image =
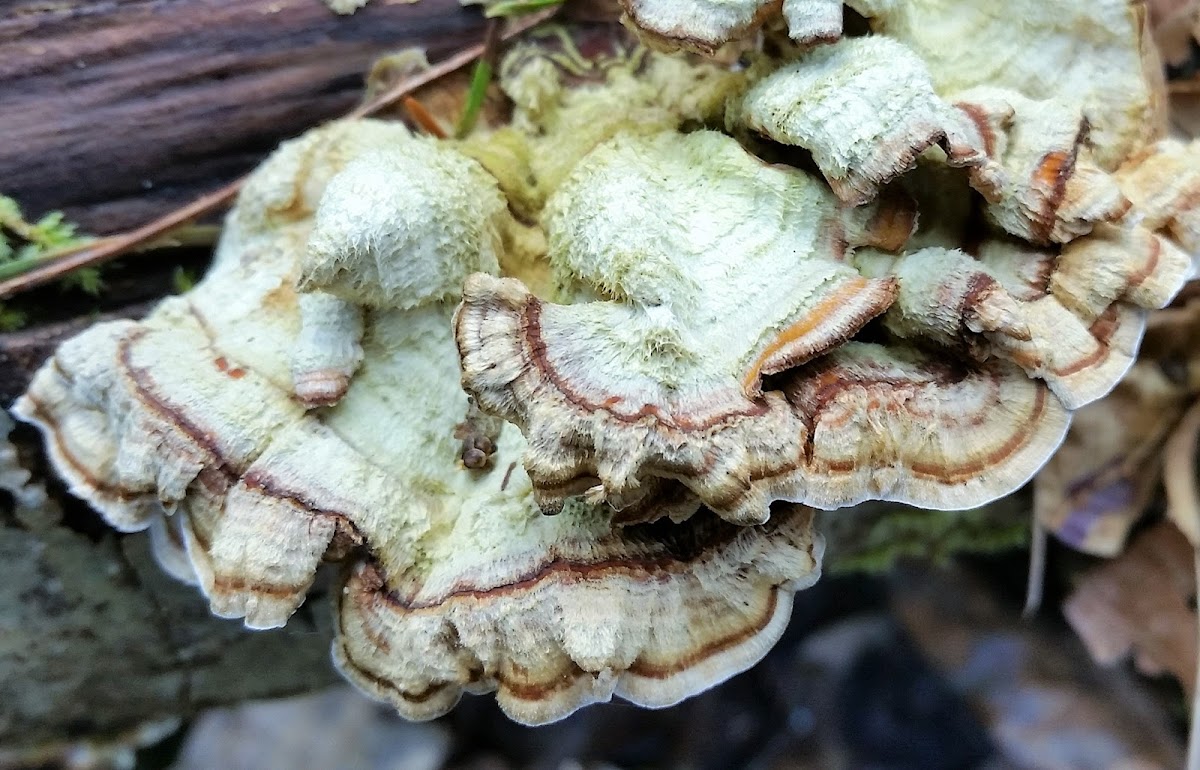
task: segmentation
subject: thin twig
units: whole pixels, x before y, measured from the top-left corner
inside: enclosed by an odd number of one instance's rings
[[[1200,489],[1197,484],[1197,444],[1200,437],[1200,401],[1196,401],[1185,412],[1162,448],[1162,477],[1168,518],[1178,527],[1194,546],[1200,547]]]
[[[485,16],[489,18],[502,18],[530,13],[537,10],[562,4],[565,0],[500,0],[486,7]]]
[[[1167,516],[1187,538],[1193,547],[1193,564],[1197,585],[1200,586],[1200,506],[1200,492],[1197,485],[1197,439],[1200,434],[1200,402],[1195,402],[1187,410],[1162,448],[1162,474]],[[1197,673],[1193,682],[1188,749],[1187,770],[1200,770],[1200,656],[1197,656]],[[1200,636],[1200,619],[1195,632]]]
[[[438,121],[425,107],[420,101],[413,97],[407,95],[402,101],[402,105],[411,120],[419,127],[428,134],[439,139],[447,138],[448,134]]]
[[[41,264],[25,273],[0,282],[0,300],[61,278],[71,271],[108,262],[194,219],[207,215],[227,205],[235,198],[246,178],[242,177],[223,187],[132,231],[99,239]],[[344,118],[358,118],[370,116],[394,105],[412,92],[453,72],[478,58],[485,53],[485,43],[480,43],[468,47],[423,71],[399,83],[374,99],[352,110]],[[554,7],[512,20],[499,35],[499,41],[504,42],[551,18],[559,8]]]
[[[458,70],[483,55],[486,48],[485,42],[481,42],[466,48],[444,60],[394,86],[374,99],[351,111],[346,117],[351,118],[367,117],[393,105],[412,92]],[[553,17],[558,11],[557,6],[514,19],[500,32],[499,41],[506,42]]]
[[[54,281],[75,270],[108,262],[136,248],[142,244],[163,236],[174,229],[223,206],[235,197],[245,178],[241,178],[223,187],[132,231],[113,236],[101,238],[65,255],[47,260],[29,271],[0,283],[0,300],[35,287]]]
[[[1031,531],[1031,542],[1025,603],[1021,616],[1026,619],[1032,618],[1040,608],[1043,598],[1046,563],[1047,541],[1047,533],[1045,528],[1038,519],[1035,506],[1032,516]]]
[[[1168,81],[1167,86],[1168,90],[1170,94],[1190,95],[1200,92],[1200,78],[1191,78],[1193,79]]]
[[[1197,666],[1196,677],[1193,682],[1193,690],[1191,707],[1188,746],[1187,770],[1200,770],[1200,656],[1197,656]],[[1200,586],[1200,549],[1193,548],[1193,564],[1197,585]],[[1200,624],[1196,630],[1200,635]]]
[[[77,254],[83,248],[94,249],[111,246],[119,236],[108,236],[96,238],[89,238],[85,242],[52,249],[34,256],[23,257],[0,263],[0,281],[23,274],[44,263]],[[217,242],[221,228],[217,225],[190,225],[176,228],[163,236],[137,245],[130,251],[139,252],[168,248],[175,248],[187,246],[199,246],[210,247]]]
[[[34,256],[20,258],[5,262],[0,262],[0,281],[25,274],[38,266],[79,254],[83,250],[88,249],[92,250],[115,247],[119,238],[125,238],[126,234],[110,236],[89,239],[84,243],[53,249]],[[191,225],[177,227],[161,237],[149,240],[139,244],[129,250],[131,252],[140,252],[166,248],[176,248],[184,246],[202,246],[211,247],[219,237],[220,227],[216,225]]]

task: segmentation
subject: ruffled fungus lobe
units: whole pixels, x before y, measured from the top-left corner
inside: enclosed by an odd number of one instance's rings
[[[1063,243],[1090,231],[1094,223],[1120,218],[1130,206],[1113,180],[1079,154],[1089,125],[1077,107],[1031,100],[1018,92],[991,87],[977,88],[958,94],[953,105],[939,97],[926,65],[910,48],[890,38],[872,37],[849,39],[810,51],[793,64],[772,73],[754,85],[730,118],[772,140],[807,149],[839,198],[856,206],[876,198],[879,187],[915,167],[918,157],[936,143],[951,166],[965,167],[972,185],[987,199],[986,215],[1010,234],[1032,241]]]
[[[1007,359],[1044,382],[1068,409],[1076,409],[1108,393],[1133,362],[1145,323],[1145,309],[1165,306],[1192,270],[1190,258],[1169,241],[1136,226],[1128,229],[1105,228],[1072,243],[1059,255],[1004,240],[985,240],[974,257],[960,250],[935,247],[917,250],[897,258],[872,252],[856,260],[866,275],[895,275],[902,286],[898,298],[883,319],[884,326],[899,339],[930,340],[950,348],[959,347],[971,360]],[[1033,276],[1020,275],[1021,262],[1035,271]]]
[[[613,529],[610,512],[586,503],[554,519],[542,516],[519,460],[525,443],[515,428],[473,411],[461,389],[450,321],[463,273],[489,264],[490,228],[480,201],[497,201],[496,184],[468,159],[410,136],[399,126],[360,122],[330,125],[285,146],[251,178],[228,222],[211,274],[188,296],[165,301],[146,321],[101,324],[63,346],[37,377],[15,411],[44,430],[53,461],[73,490],[126,532],[157,525],[164,513],[186,549],[182,563],[209,597],[214,612],[260,627],[280,626],[300,604],[323,558],[348,559],[339,598],[335,659],[347,677],[413,719],[432,718],[452,707],[463,691],[498,690],[502,707],[515,719],[533,724],[559,719],[584,704],[618,695],[652,707],[675,702],[755,663],[778,638],[788,617],[792,593],[817,579],[821,547],[806,509],[781,504],[767,527],[735,528],[704,512],[687,523]],[[309,411],[292,396],[312,382],[292,372],[307,337],[325,352],[360,348],[348,385],[333,406]],[[354,308],[362,321],[311,332],[301,285]],[[490,463],[466,468],[462,442],[467,433],[475,449],[487,438]],[[417,180],[450,167],[459,169],[429,187],[396,191],[392,179]],[[163,537],[156,543],[168,560],[182,555]],[[355,263],[355,278],[344,278],[335,265]],[[395,224],[386,234],[373,229],[384,220]]]
[[[842,35],[843,19],[843,4],[838,0],[782,0],[782,4],[776,0],[620,0],[628,21],[651,45],[666,49],[680,48],[711,54],[727,42],[741,38],[756,31],[766,22],[781,13],[786,20],[790,37],[799,44],[808,45],[837,40]],[[865,14],[878,4],[878,0],[850,0],[846,5]]]
[[[775,141],[806,148],[838,197],[854,206],[875,199],[880,185],[911,169],[921,153],[936,143],[942,144],[952,165],[981,164],[986,158],[982,139],[970,119],[939,99],[921,59],[905,46],[884,36],[848,39],[807,52],[796,62],[775,71],[752,86],[731,117],[734,125],[743,125]]]
[[[397,704],[403,714],[415,718],[435,717],[455,705],[463,688],[473,691],[496,690],[501,707],[520,721],[537,724],[559,719],[585,703],[608,700],[614,693],[642,706],[661,707],[676,703],[758,660],[781,634],[789,617],[793,591],[810,585],[817,576],[809,510],[781,508],[763,528],[741,528],[709,518],[684,525],[649,525],[637,531],[609,529],[604,521],[579,524],[579,510],[538,521],[536,528],[504,546],[503,558],[490,568],[488,582],[463,580],[478,569],[468,548],[496,548],[494,538],[514,538],[511,522],[498,532],[496,510],[477,517],[460,516],[459,527],[476,526],[484,530],[473,537],[461,535],[424,576],[401,573],[390,579],[376,564],[360,563],[352,571],[339,599],[340,634],[334,654],[342,670],[366,691]]]
[[[853,0],[844,4],[823,0],[784,0],[782,4],[765,0],[621,0],[631,25],[653,45],[713,52],[726,42],[744,40],[782,15],[792,39],[805,47],[841,39],[843,10],[847,8],[866,18],[873,35],[901,43],[925,63],[937,94],[954,104],[957,95],[981,86],[1008,90],[1037,101],[1051,100],[1089,118],[1091,145],[1097,165],[1110,172],[1135,150],[1162,135],[1165,129],[1164,96],[1158,56],[1148,31],[1144,3],[1127,0],[1067,0],[1050,4],[1035,0],[1012,0],[1000,14],[993,0]],[[846,93],[843,104],[850,113],[861,114],[863,105]],[[899,82],[910,76],[898,70]]]
[[[426,302],[454,298],[467,274],[477,271],[497,272],[501,237],[507,215],[504,201],[490,176],[475,162],[432,141],[416,138],[388,144],[355,159],[330,181],[326,194],[340,205],[318,207],[301,265],[300,300],[301,331],[293,356],[293,379],[296,396],[306,406],[329,406],[339,401],[362,358],[363,311],[408,310]],[[476,212],[472,218],[461,216],[464,211]]]
[[[1075,410],[1111,390],[1134,358],[1148,309],[1166,304],[1188,274],[1197,243],[1192,146],[1157,144],[1160,87],[1146,69],[1134,11],[1115,0],[1048,10],[1029,0],[1002,16],[985,2],[859,2],[876,35],[776,57],[760,52],[746,70],[616,47],[602,62],[582,58],[565,35],[512,51],[500,68],[512,119],[457,142],[418,139],[401,126],[368,121],[335,123],[284,145],[249,181],[228,220],[211,274],[189,294],[165,300],[145,321],[100,324],[62,346],[14,409],[43,430],[54,465],[75,491],[123,531],[151,528],[168,568],[197,582],[217,612],[259,628],[282,624],[303,600],[321,561],[341,561],[335,658],[347,677],[413,719],[447,711],[464,691],[493,691],[513,718],[539,724],[616,694],[650,707],[670,704],[754,664],[781,634],[793,592],[817,579],[822,547],[805,504],[833,508],[875,498],[946,509],[978,506],[1023,484],[1055,451]],[[838,33],[833,4],[797,1],[782,4],[796,39],[831,41]],[[706,50],[775,7],[732,5],[700,36],[658,33]],[[1023,12],[1035,19],[1027,47],[1001,34]],[[809,149],[820,175],[762,158],[798,159],[787,143]],[[630,0],[630,16],[645,21],[667,5]],[[1062,40],[1086,19],[1069,56]],[[998,55],[1017,48],[1032,62]]]
[[[896,499],[928,507],[969,507],[1021,485],[1059,442],[1068,420],[1061,405],[1011,365],[952,372],[916,354],[896,355],[876,346],[842,346],[826,366],[798,370],[764,394],[761,377],[794,369],[840,344],[895,301],[897,285],[891,278],[866,279],[849,265],[848,254],[857,245],[897,246],[912,228],[911,209],[845,208],[815,179],[798,171],[764,166],[725,136],[704,132],[612,141],[588,155],[547,206],[550,253],[561,283],[610,299],[563,306],[539,301],[515,280],[476,276],[469,280],[456,323],[465,385],[484,408],[520,425],[531,442],[525,460],[542,504],[552,511],[599,480],[603,499],[620,509],[657,490],[648,478],[678,479],[707,506],[738,524],[764,521],[770,501],[781,497],[823,507],[840,507],[871,498]],[[990,429],[966,430],[981,421]]]

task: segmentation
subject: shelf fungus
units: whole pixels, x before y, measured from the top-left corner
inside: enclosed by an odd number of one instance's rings
[[[873,199],[880,187],[911,169],[919,159],[937,158],[962,169],[986,203],[985,213],[997,226],[1020,238],[1042,243],[1064,243],[1089,232],[1096,223],[1118,220],[1131,206],[1110,174],[1166,129],[1162,79],[1142,4],[1126,0],[1070,1],[1051,4],[1022,0],[998,15],[991,0],[967,0],[949,5],[939,0],[856,0],[845,5],[864,18],[871,34],[842,37],[843,5],[822,0],[788,0],[778,3],[689,0],[624,0],[629,21],[651,42],[710,52],[751,32],[771,38],[772,18],[781,14],[800,50],[787,54],[784,64],[752,68],[754,83],[742,99],[730,103],[728,121],[731,131],[747,129],[771,141],[806,149],[839,197],[856,205]]]
[[[75,491],[121,529],[166,528],[155,547],[176,572],[189,569],[217,612],[259,628],[282,625],[303,599],[323,558],[347,562],[337,597],[336,662],[348,678],[413,719],[433,718],[452,707],[463,691],[495,691],[504,710],[520,722],[543,723],[615,694],[646,706],[667,706],[755,663],[783,632],[793,592],[818,578],[821,546],[806,508],[780,503],[768,525],[740,529],[704,512],[683,524],[665,523],[613,528],[609,512],[584,502],[557,517],[543,517],[520,461],[525,442],[516,428],[477,412],[460,387],[451,320],[465,272],[495,267],[496,185],[473,161],[391,125],[363,122],[332,125],[286,145],[252,177],[231,214],[210,275],[188,295],[165,300],[145,321],[100,324],[62,346],[15,408],[18,415],[43,429],[54,464]],[[349,385],[314,399],[309,375],[310,343],[332,355]],[[387,237],[372,228],[391,222]]]
[[[621,0],[625,21],[651,45],[665,49],[683,49],[710,54],[728,42],[744,38],[757,32],[767,23],[781,15],[786,21],[790,37],[798,43],[808,45],[838,40],[843,32],[843,3],[838,0],[730,0]],[[860,13],[880,4],[878,0],[852,0],[847,5]]]
[[[1074,412],[1111,391],[1135,359],[1149,309],[1165,306],[1190,274],[1200,240],[1194,146],[1158,140],[1161,85],[1149,75],[1133,9],[1121,2],[1068,3],[1060,15],[1028,0],[1016,5],[1044,22],[1016,25],[981,0],[854,3],[874,32],[839,41],[841,5],[788,0],[781,5],[795,38],[824,46],[750,52],[748,68],[656,53],[592,28],[579,48],[565,29],[513,47],[497,70],[507,99],[461,141],[417,136],[398,123],[338,121],[285,144],[249,179],[227,220],[211,271],[191,292],[164,300],[145,320],[98,324],[57,349],[13,411],[42,430],[56,471],[118,530],[150,530],[165,567],[203,589],[214,612],[258,628],[282,625],[305,599],[322,562],[337,562],[335,662],[349,679],[413,719],[434,718],[468,692],[493,692],[513,719],[540,724],[615,695],[652,708],[672,704],[756,663],[782,634],[794,593],[818,579],[824,541],[812,530],[812,510],[884,499],[944,510],[976,507],[1021,487],[1060,446]],[[727,14],[700,34],[676,33],[664,10],[656,34],[706,49],[756,24],[777,5],[686,3]],[[643,24],[665,5],[628,0],[629,14]],[[997,50],[1026,52],[1062,79]],[[996,31],[1012,27],[1031,37],[1028,50]],[[1060,44],[1070,28],[1083,37],[1068,56]]]
[[[614,140],[589,154],[548,203],[546,223],[551,257],[559,283],[594,301],[563,305],[538,300],[515,279],[476,275],[468,281],[456,324],[465,385],[482,407],[520,425],[530,441],[524,462],[544,507],[553,510],[583,491],[620,509],[657,490],[655,478],[681,481],[704,504],[734,523],[764,522],[772,499],[786,498],[829,509],[880,497],[940,508],[971,507],[1023,484],[1060,441],[1069,419],[1061,404],[1015,366],[950,367],[913,351],[844,342],[895,302],[904,284],[891,275],[867,279],[850,264],[855,246],[895,248],[906,242],[914,223],[912,207],[902,199],[854,209],[839,202],[819,179],[793,169],[765,166],[728,137],[711,132]],[[832,350],[837,351],[807,368],[803,365]],[[978,295],[980,311],[995,304]]]
[[[912,169],[926,149],[939,144],[946,164],[964,169],[973,187],[985,198],[985,215],[1008,233],[1030,241],[1064,243],[1090,231],[1095,223],[1118,220],[1131,206],[1115,182],[1082,151],[1090,125],[1078,105],[1030,99],[1018,92],[995,87],[979,87],[956,94],[953,104],[938,96],[932,76],[914,50],[886,36],[847,39],[812,51],[757,82],[731,111],[730,120],[778,143],[806,148],[838,197],[856,206],[875,199],[880,187]]]
[[[799,47],[802,58],[826,46],[868,33],[902,45],[925,65],[937,94],[953,105],[957,95],[977,87],[1000,88],[1086,115],[1092,130],[1089,147],[1100,167],[1110,171],[1137,147],[1158,136],[1165,127],[1162,75],[1143,3],[1132,0],[1063,0],[1051,4],[1033,0],[1013,0],[998,14],[993,0],[851,0],[845,3],[814,0],[621,0],[626,22],[653,47],[680,48],[712,55],[727,43],[736,43],[739,49],[779,47],[787,58],[796,56],[789,48]],[[873,122],[879,117],[865,113],[870,105],[851,93],[825,95],[850,114]],[[906,55],[896,54],[893,87],[912,83]],[[908,95],[894,92],[886,112],[897,113],[916,105]],[[789,46],[778,33],[782,28],[798,46]]]

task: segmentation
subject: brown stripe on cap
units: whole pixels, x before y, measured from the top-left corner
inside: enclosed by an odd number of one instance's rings
[[[30,393],[25,393],[24,398],[33,407],[32,416],[45,428],[44,433],[48,436],[54,447],[55,453],[63,459],[83,483],[95,490],[97,494],[126,503],[155,497],[156,489],[149,487],[140,489],[127,487],[100,479],[69,450],[63,440],[60,426],[45,405]]]
[[[745,643],[763,631],[769,624],[776,613],[780,588],[776,585],[771,587],[764,612],[750,625],[739,631],[709,642],[701,646],[689,654],[668,665],[650,663],[638,658],[628,669],[630,673],[646,678],[662,680],[691,668],[709,658]]]
[[[693,419],[684,412],[666,413],[658,404],[641,404],[635,411],[618,409],[620,401],[611,399],[598,403],[590,400],[572,387],[568,379],[560,374],[548,358],[546,345],[541,335],[541,302],[531,296],[520,313],[519,327],[525,342],[527,359],[570,403],[587,412],[604,411],[623,423],[635,423],[649,416],[662,426],[684,433],[701,432],[738,417],[760,416],[768,411],[766,404],[760,400],[751,401],[747,400],[742,408],[730,408],[704,419]]]

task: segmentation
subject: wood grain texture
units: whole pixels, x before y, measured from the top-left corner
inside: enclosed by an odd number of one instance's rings
[[[338,16],[316,0],[0,0],[0,192],[16,197],[32,215],[61,208],[92,232],[107,233],[132,227],[246,172],[280,141],[350,109],[361,96],[364,72],[377,56],[411,45],[425,46],[432,61],[481,38],[483,23],[478,10],[462,9],[455,0],[375,0],[352,16]]]

